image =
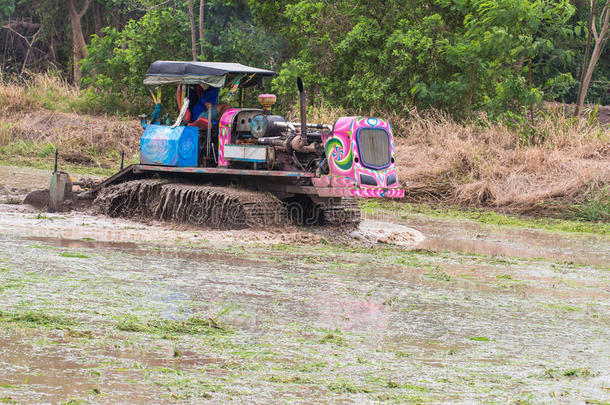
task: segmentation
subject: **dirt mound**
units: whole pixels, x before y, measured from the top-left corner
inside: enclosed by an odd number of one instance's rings
[[[406,247],[415,247],[425,239],[425,236],[420,232],[414,229],[402,225],[386,222],[375,221],[367,219],[361,222],[359,228],[349,235],[356,240],[364,242],[375,243],[381,243],[401,246]]]
[[[102,116],[81,115],[73,113],[58,112],[43,110],[37,110],[18,114],[11,121],[13,134],[22,140],[57,142],[75,146],[95,147],[99,150],[111,149],[115,150],[133,148],[138,142],[142,130],[137,120],[127,120],[114,117]]]
[[[214,228],[231,229],[253,228],[286,224],[287,216],[285,208],[281,201],[265,193],[253,192],[226,187],[218,187],[170,182],[163,180],[154,180],[149,179],[131,181],[111,186],[100,191],[94,202],[94,207],[98,212],[114,217],[124,217],[148,220],[154,219]]]
[[[125,151],[127,160],[136,156],[142,129],[137,121],[117,117],[82,115],[71,113],[35,109],[26,111],[8,111],[0,116],[0,137],[0,146],[6,146],[7,160],[17,163],[19,155],[29,162],[40,160],[50,162],[55,149],[59,149],[60,164],[67,163],[96,167],[116,167],[120,159],[120,152]]]

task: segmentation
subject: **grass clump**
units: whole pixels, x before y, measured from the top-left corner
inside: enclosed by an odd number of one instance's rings
[[[553,379],[556,379],[560,377],[576,378],[577,377],[590,377],[595,376],[599,373],[595,373],[591,368],[587,367],[581,368],[572,368],[561,370],[550,368],[546,369],[544,373],[545,377]]]
[[[338,393],[369,393],[372,391],[365,387],[358,386],[349,381],[345,380],[341,380],[339,381],[330,383],[326,386],[330,391]]]
[[[576,219],[594,222],[610,222],[610,187],[605,186],[596,192],[591,192],[582,204],[576,205],[572,207],[574,219]]]
[[[196,316],[188,318],[187,320],[181,321],[162,319],[154,319],[144,320],[134,315],[128,315],[118,319],[116,326],[117,330],[133,332],[142,332],[152,334],[177,334],[175,335],[187,334],[192,335],[217,333],[223,331],[227,330],[218,324],[213,318],[204,318]]]
[[[339,346],[343,346],[346,344],[345,339],[341,336],[340,335],[338,331],[334,331],[327,334],[320,339],[319,342],[323,344],[327,344],[328,343],[333,344]]]
[[[290,376],[291,377],[283,376],[279,376],[275,375],[270,377],[269,377],[268,381],[276,383],[287,384],[310,384],[314,383],[314,381],[310,379],[305,378],[298,375]]]
[[[563,372],[563,376],[570,377],[587,377],[597,375],[588,367],[584,367],[586,368],[574,368],[566,370]]]
[[[39,311],[29,311],[22,313],[9,313],[0,311],[0,321],[10,323],[16,323],[31,327],[41,326],[56,329],[65,329],[76,324],[73,320],[68,319],[62,316],[52,315]]]
[[[424,273],[424,276],[428,277],[428,278],[441,281],[448,282],[452,281],[452,277],[437,266],[432,269]]]
[[[60,256],[70,258],[89,258],[90,256],[83,254],[75,252],[62,252],[60,255]]]
[[[490,341],[490,338],[480,336],[476,336],[474,337],[469,337],[468,339],[472,341],[479,341],[486,342]]]

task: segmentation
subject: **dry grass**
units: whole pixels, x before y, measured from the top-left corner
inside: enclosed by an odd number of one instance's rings
[[[51,73],[30,75],[25,81],[21,82],[5,79],[0,71],[0,110],[1,115],[7,114],[12,112],[27,111],[38,108],[45,108],[56,111],[71,112],[76,110],[82,96],[80,89],[60,78],[58,74]]]
[[[558,111],[540,112],[533,129],[519,131],[497,123],[459,123],[439,112],[421,114],[413,110],[401,116],[389,116],[394,131],[400,180],[407,188],[407,199],[411,201],[439,202],[466,206],[487,207],[509,212],[532,213],[551,210],[563,210],[574,204],[583,203],[589,195],[596,193],[610,183],[610,128],[585,120],[576,120]],[[308,119],[312,122],[332,123],[340,116],[350,114],[344,110],[317,107],[308,110]],[[295,120],[298,115],[296,110],[289,114]]]
[[[103,168],[115,166],[121,151],[128,153],[128,158],[137,154],[138,145],[141,129],[137,121],[118,117],[85,115],[77,113],[82,105],[84,96],[81,90],[52,73],[31,75],[28,80],[21,82],[4,81],[0,71],[0,141],[0,158],[16,164],[21,156],[27,164],[33,164],[50,159],[56,147],[60,150],[63,162]]]
[[[12,142],[16,142],[40,144],[52,144],[61,150],[64,158],[73,163],[92,163],[98,165],[97,159],[103,159],[105,155],[114,153],[115,155],[121,151],[136,153],[138,146],[139,138],[142,131],[138,121],[121,119],[115,117],[83,115],[45,110],[35,110],[28,112],[21,112],[2,119],[2,121],[10,122],[8,129],[4,131],[0,130],[0,134],[8,132],[10,134],[8,138],[0,136],[0,146],[8,145]]]
[[[440,114],[424,116],[413,113],[409,119],[399,121],[397,126],[403,136],[396,138],[401,181],[409,181],[412,186],[411,198],[431,197],[458,204],[491,207],[526,213],[531,212],[554,205],[561,209],[570,204],[582,202],[587,195],[604,187],[610,181],[610,130],[606,129],[583,120],[577,121],[569,117],[548,114],[538,118],[534,128],[527,134],[534,134],[534,145],[523,134],[500,124],[489,125],[460,124]],[[441,191],[435,196],[434,189]]]

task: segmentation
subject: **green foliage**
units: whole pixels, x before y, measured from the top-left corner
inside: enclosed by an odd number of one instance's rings
[[[0,0],[0,23],[1,23],[5,22],[14,11],[15,9],[15,1],[13,0]]]
[[[109,27],[104,29],[101,36],[93,35],[88,48],[88,57],[82,60],[83,84],[90,86],[87,97],[90,104],[99,106],[100,110],[122,113],[128,112],[134,114],[140,112],[148,90],[142,85],[143,76],[151,63],[158,59],[173,59],[184,60],[189,53],[189,43],[184,39],[189,37],[189,24],[187,14],[180,9],[170,10],[155,8],[148,12],[139,20],[131,20],[122,31]]]
[[[186,7],[156,7],[150,9],[142,18],[128,22],[122,31],[109,27],[103,29],[101,35],[93,35],[88,46],[88,57],[82,60],[83,84],[89,87],[84,103],[94,111],[120,113],[139,114],[146,108],[153,108],[148,96],[148,91],[142,83],[146,70],[154,60],[187,60],[191,58],[190,43],[190,24]],[[266,36],[262,28],[255,24],[247,6],[241,1],[206,1],[207,8],[205,36],[203,40],[204,52],[200,59],[211,61],[238,62],[267,68],[278,57],[279,41],[272,36]],[[175,111],[175,99],[171,89],[166,89],[163,101],[165,111]]]
[[[197,48],[201,60],[238,62],[275,70],[280,74],[272,81],[272,91],[279,95],[279,110],[286,109],[296,101],[295,78],[302,77],[309,89],[310,101],[320,105],[346,108],[362,114],[406,113],[411,107],[443,109],[459,119],[483,110],[488,118],[501,120],[522,128],[530,118],[529,111],[543,100],[574,101],[587,33],[587,4],[565,0],[395,0],[383,2],[356,0],[207,0],[205,4],[204,36]],[[95,21],[90,10],[82,21],[88,43],[88,57],[82,60],[84,95],[73,107],[78,111],[135,115],[152,108],[152,102],[142,82],[146,68],[156,59],[190,60],[190,31],[187,2],[158,2],[150,0],[97,0],[96,5],[119,16],[119,21]],[[0,19],[13,12],[22,20],[33,20],[42,25],[39,48],[52,41],[58,67],[69,71],[71,52],[69,25],[65,3],[54,0],[40,0],[28,8],[25,1],[0,0]],[[601,59],[588,95],[588,102],[609,103],[610,58]],[[164,111],[175,111],[172,89],[166,89]],[[18,56],[8,52],[9,71],[16,71]]]
[[[368,2],[336,1],[331,5],[321,2],[298,1],[285,5],[282,12],[287,24],[277,24],[274,29],[282,33],[299,52],[282,65],[281,76],[274,81],[278,94],[288,94],[295,76],[302,75],[314,86],[314,93],[333,103],[365,111],[391,110],[398,111],[413,105],[423,108],[433,106],[461,115],[475,109],[488,111],[492,117],[514,119],[525,112],[525,108],[539,103],[544,95],[543,89],[548,88],[556,95],[566,92],[571,83],[569,74],[549,77],[542,83],[533,82],[533,72],[545,64],[543,58],[550,54],[568,59],[571,53],[555,46],[554,40],[574,34],[565,24],[575,11],[568,1],[547,2],[540,0],[521,1],[517,0],[487,1],[436,0],[431,8],[425,1],[396,1],[373,5]],[[276,2],[271,2],[269,8],[277,12]]]
[[[573,208],[574,216],[577,219],[594,222],[610,222],[610,188],[606,186],[596,191],[589,194],[586,200],[583,204],[578,205]]]

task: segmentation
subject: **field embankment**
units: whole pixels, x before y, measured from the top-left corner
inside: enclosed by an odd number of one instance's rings
[[[557,109],[539,113],[533,125],[515,129],[499,124],[483,123],[459,123],[441,114],[422,115],[412,111],[408,117],[398,116],[390,117],[396,135],[397,157],[402,185],[408,185],[407,199],[412,202],[428,202],[496,210],[510,213],[571,215],[591,221],[608,221],[610,209],[610,128],[588,120],[575,120]],[[124,117],[82,114],[97,109],[90,105],[86,94],[53,76],[39,74],[25,84],[5,84],[0,86],[0,162],[41,167],[51,167],[55,148],[61,150],[61,163],[66,170],[89,171],[99,174],[111,174],[119,164],[121,151],[126,152],[126,162],[137,160],[138,141],[141,130],[137,120]],[[346,111],[312,107],[309,118],[315,122],[332,122]]]

